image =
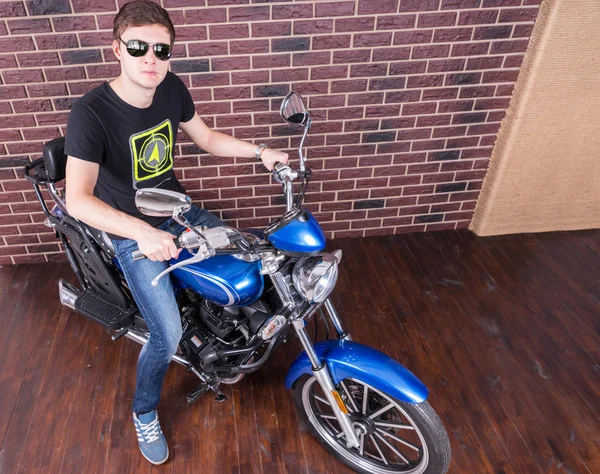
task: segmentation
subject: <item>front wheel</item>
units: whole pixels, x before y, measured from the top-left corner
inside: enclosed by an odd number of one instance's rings
[[[345,437],[332,409],[315,377],[306,375],[295,382],[292,390],[296,407],[302,419],[319,442],[342,463],[357,472],[368,474],[444,474],[448,470],[451,454],[449,439],[439,417],[427,402],[411,404],[400,401],[359,380],[348,378],[341,381],[337,388],[351,414],[353,425],[359,434],[360,448],[347,448]]]

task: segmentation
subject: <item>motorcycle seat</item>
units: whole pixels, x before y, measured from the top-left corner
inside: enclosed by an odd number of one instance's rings
[[[58,137],[44,144],[42,153],[43,155],[45,170],[49,181],[55,183],[61,181],[65,178],[67,156],[64,151],[65,141],[65,137]]]

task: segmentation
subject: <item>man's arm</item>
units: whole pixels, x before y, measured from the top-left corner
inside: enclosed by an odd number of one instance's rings
[[[245,157],[250,158],[255,156],[256,145],[245,141],[239,140],[223,133],[211,130],[196,113],[190,121],[186,122],[181,122],[180,127],[197,146],[209,153],[215,156],[224,157]],[[276,162],[288,163],[288,154],[267,148],[263,152],[261,156],[263,164],[270,170],[273,168]]]
[[[154,228],[145,222],[115,209],[100,200],[92,194],[97,181],[99,170],[98,164],[68,156],[66,170],[66,186],[68,190],[66,194],[67,210],[71,216],[96,228],[107,232],[137,241],[140,249],[149,259],[159,261],[177,257],[180,251],[176,248],[171,234]]]

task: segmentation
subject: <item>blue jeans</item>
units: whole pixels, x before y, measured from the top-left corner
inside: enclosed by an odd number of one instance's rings
[[[120,264],[134,299],[149,329],[150,334],[148,342],[143,347],[140,353],[137,366],[136,385],[133,407],[134,413],[145,413],[153,410],[158,406],[164,377],[172,356],[176,353],[182,334],[182,330],[179,310],[170,278],[161,278],[156,287],[151,287],[151,282],[157,275],[168,267],[168,262],[157,262],[146,259],[133,261],[131,253],[139,248],[135,240],[112,240]],[[192,225],[214,227],[225,225],[219,218],[195,205],[184,215]],[[157,228],[178,235],[186,228],[169,219]]]

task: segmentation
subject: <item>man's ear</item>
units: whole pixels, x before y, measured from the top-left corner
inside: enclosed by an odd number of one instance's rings
[[[122,60],[121,59],[121,54],[119,45],[119,41],[115,39],[116,40],[113,40],[111,48],[118,61]]]

